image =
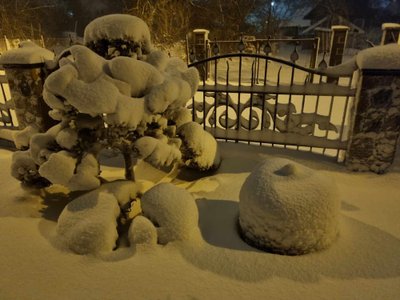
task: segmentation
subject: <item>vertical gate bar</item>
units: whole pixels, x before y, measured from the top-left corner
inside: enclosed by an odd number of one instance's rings
[[[302,123],[302,117],[304,113],[305,104],[306,98],[306,93],[304,92],[302,96],[302,101],[300,115],[301,121]],[[314,74],[313,73],[309,73],[309,74],[311,77],[311,79]],[[299,150],[300,145],[297,145],[297,150]],[[307,82],[307,77],[306,80],[304,84],[308,83]]]
[[[292,93],[291,90],[289,94],[288,105],[286,119],[286,133],[289,133],[289,129],[290,115],[290,108],[292,101]],[[294,86],[293,85],[294,80],[294,76],[295,70],[293,65],[292,64],[292,69],[290,83],[290,87]],[[284,146],[285,150],[287,147],[286,143]]]
[[[217,71],[218,59],[215,59],[214,62],[214,128],[218,127],[217,126],[217,113],[218,101],[217,84],[218,77],[217,75]]]
[[[331,120],[331,116],[333,107],[334,99],[334,95],[332,95],[330,99],[330,104],[328,113],[329,119],[330,120]],[[324,137],[326,139],[328,139],[329,129],[329,125],[327,130],[326,128],[326,131]],[[323,150],[323,155],[325,155],[326,149],[328,148],[324,147]]]
[[[314,136],[315,128],[316,119],[316,115],[318,110],[320,95],[319,93],[317,96],[316,103],[314,111],[314,114],[313,123],[312,123],[314,128],[313,132],[313,136]],[[320,75],[318,84],[321,84],[322,80],[322,75]],[[313,147],[311,145],[310,150],[311,153],[313,151]]]
[[[262,100],[262,111],[261,126],[261,130],[266,130],[264,129],[265,117],[265,109],[266,95],[267,94],[263,93]],[[264,73],[264,78],[263,82],[264,88],[266,87],[267,79],[268,60],[268,59],[269,58],[265,58],[264,60],[265,64]],[[263,144],[261,141],[260,143],[261,147]],[[269,128],[268,129],[269,131]]]
[[[203,127],[204,131],[206,127],[206,93],[207,92],[203,91]],[[203,88],[205,89],[206,82],[205,77],[207,76],[203,76]],[[205,67],[203,64],[203,70],[205,73],[206,69],[205,71]]]
[[[226,113],[225,126],[225,130],[228,131],[228,121],[229,113],[228,115],[229,103],[229,69],[229,63],[230,62],[226,61],[227,68],[226,77]],[[228,141],[228,139],[225,140]]]
[[[346,96],[345,103],[345,105],[341,125],[339,137],[339,141],[341,142],[343,141],[343,137],[344,129],[347,113],[349,109],[349,106],[354,105],[354,95],[353,97],[352,95],[353,101],[352,105],[351,103],[350,105],[350,96]],[[349,79],[348,89],[350,89],[351,88],[353,79],[354,79],[352,75]],[[337,161],[339,159],[339,155],[340,151],[338,150],[336,158]]]
[[[275,103],[273,119],[273,131],[275,132],[276,130],[276,126],[277,112],[279,101],[279,95],[278,90],[275,94],[275,99],[276,97]],[[280,66],[277,76],[277,87],[275,88],[279,89],[280,81],[280,75],[282,68],[282,66]],[[271,143],[271,146],[274,147],[274,143]]]
[[[249,114],[249,133],[251,132],[252,128],[252,118],[253,100],[253,89],[250,93],[250,99]],[[251,84],[252,88],[254,86],[255,78],[256,64],[256,60],[254,60],[252,64],[252,71],[251,80]],[[250,144],[250,139],[248,139],[248,144]]]
[[[238,108],[237,117],[238,115],[237,122],[237,131],[240,131],[241,123],[240,125],[241,117],[241,91],[240,91],[242,76],[242,53],[240,53],[239,56],[239,62],[238,87],[238,101],[237,110]],[[237,138],[235,141],[238,142]]]

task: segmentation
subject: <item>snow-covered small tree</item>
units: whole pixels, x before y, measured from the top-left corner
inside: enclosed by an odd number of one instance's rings
[[[100,168],[97,158],[102,149],[111,148],[120,150],[125,160],[126,179],[134,179],[133,168],[134,156],[143,159],[157,167],[170,166],[175,163],[202,170],[209,170],[218,166],[220,158],[215,139],[208,133],[191,121],[191,113],[186,107],[186,102],[195,94],[199,80],[198,71],[194,68],[190,68],[182,61],[153,48],[151,44],[149,31],[145,23],[137,17],[122,15],[109,15],[94,21],[96,26],[89,24],[85,33],[85,42],[89,44],[104,39],[114,40],[118,37],[130,40],[135,47],[135,55],[113,57],[108,60],[100,56],[86,46],[75,45],[65,51],[56,62],[58,67],[47,77],[44,85],[43,98],[51,108],[50,116],[60,122],[46,132],[33,134],[30,139],[29,149],[22,153],[18,152],[14,155],[12,175],[27,184],[43,183],[64,185],[71,190],[90,190],[100,186]]]

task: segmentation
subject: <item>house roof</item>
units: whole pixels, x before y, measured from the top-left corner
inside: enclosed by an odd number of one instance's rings
[[[310,7],[305,7],[303,8],[297,9],[291,16],[289,20],[284,21],[280,26],[281,27],[307,27],[311,25],[311,24],[310,20],[306,20],[304,17],[313,9]]]

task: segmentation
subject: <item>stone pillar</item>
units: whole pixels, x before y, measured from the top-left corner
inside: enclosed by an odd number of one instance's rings
[[[380,174],[386,172],[394,159],[396,151],[396,144],[399,140],[400,128],[400,70],[384,70],[364,69],[359,72],[361,73],[357,97],[357,102],[353,124],[353,128],[348,150],[346,156],[346,164],[349,169],[356,171],[372,171]]]
[[[13,49],[6,52],[0,57],[0,64],[4,67],[11,93],[11,97],[14,103],[19,129],[23,129],[28,126],[36,127],[40,132],[44,132],[56,123],[48,114],[50,109],[44,101],[42,95],[43,87],[45,76],[45,61],[53,59],[54,55],[52,52],[38,46],[31,42],[25,42],[20,44],[20,48]]]
[[[11,97],[14,102],[16,115],[18,122],[18,128],[23,129],[28,126],[32,125],[38,128],[40,132],[44,132],[55,124],[55,122],[48,114],[50,109],[44,101],[42,95],[44,81],[43,68],[43,64],[19,65],[9,65],[5,64],[4,66],[11,93]]]
[[[386,23],[382,24],[382,34],[381,45],[383,45],[391,43],[396,43],[400,44],[400,24],[394,23]]]
[[[349,28],[350,27],[339,25],[331,27],[332,31],[330,50],[330,55],[329,66],[335,66],[341,64],[342,62],[344,50],[346,46],[347,39]]]
[[[208,58],[210,56],[209,37],[209,31],[205,29],[194,29],[192,36],[193,37],[190,57],[191,63]],[[199,67],[197,66],[199,73],[201,79],[207,80],[210,75],[210,63],[206,63],[206,64]]]

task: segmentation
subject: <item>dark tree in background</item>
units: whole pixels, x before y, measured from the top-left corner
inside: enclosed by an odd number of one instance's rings
[[[236,39],[241,34],[256,35],[260,37],[279,36],[279,26],[283,21],[291,19],[292,15],[300,9],[313,8],[314,19],[322,18],[328,16],[331,20],[332,24],[336,22],[339,16],[347,19],[367,31],[372,28],[380,31],[380,25],[384,22],[400,22],[400,0],[89,0],[0,0],[0,34],[7,37],[24,39],[31,38],[36,38],[42,34],[46,37],[60,37],[63,31],[76,32],[78,36],[82,36],[85,27],[92,19],[106,14],[117,13],[127,13],[135,15],[145,20],[151,29],[156,44],[171,44],[184,40],[187,33],[196,28],[204,28],[210,30],[212,38],[225,39]]]
[[[58,7],[58,1],[54,0],[0,0],[0,37],[6,36],[10,38],[29,39],[38,38],[45,30],[42,20],[47,19],[53,19]]]
[[[130,14],[140,17],[147,23],[152,33],[153,41],[157,44],[173,44],[173,43],[184,39],[189,29],[191,17],[192,7],[193,3],[191,1],[183,0],[136,0],[132,1],[126,0],[123,2],[124,6],[124,12]]]

